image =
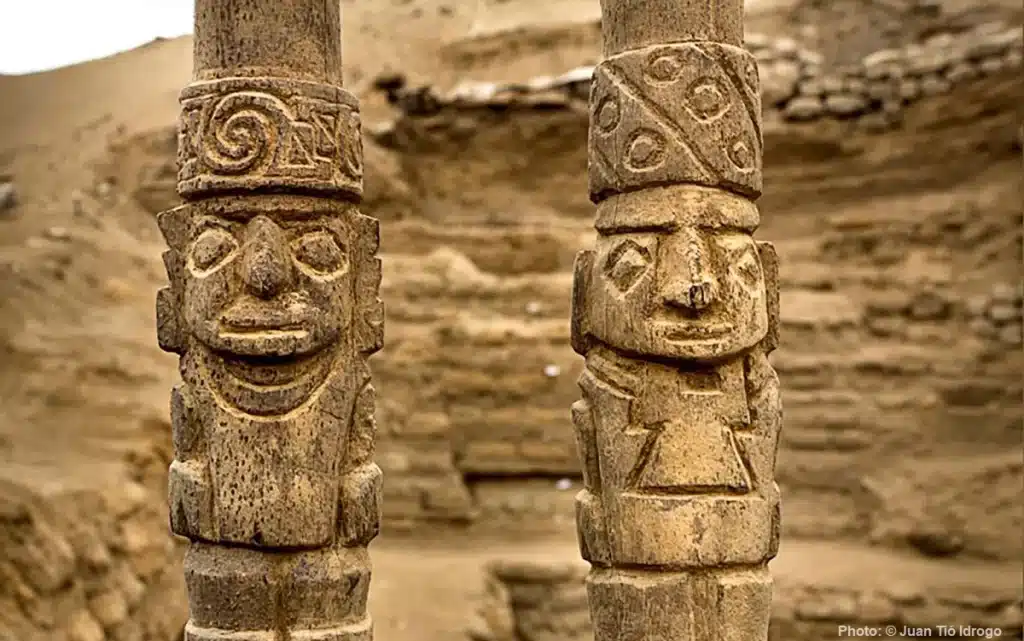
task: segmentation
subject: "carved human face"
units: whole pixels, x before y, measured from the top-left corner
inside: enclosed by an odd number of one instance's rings
[[[279,414],[298,408],[326,379],[331,371],[345,331],[351,321],[353,298],[352,265],[348,251],[354,239],[340,217],[312,216],[306,211],[269,210],[260,212],[224,210],[195,217],[190,223],[189,239],[184,251],[184,319],[187,330],[201,346],[196,359],[225,401],[251,414]]]
[[[768,331],[765,278],[756,243],[750,233],[756,225],[757,214],[752,203],[716,190],[686,186],[666,189],[663,193],[629,193],[603,202],[598,219],[599,237],[594,250],[577,263],[577,287],[582,287],[583,330],[613,348],[642,355],[685,360],[714,361],[731,357],[760,343]]]

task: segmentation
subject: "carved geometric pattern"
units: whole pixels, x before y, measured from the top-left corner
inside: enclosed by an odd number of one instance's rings
[[[630,358],[598,344],[590,350],[580,384],[585,399],[574,406],[573,417],[581,452],[591,480],[577,501],[580,536],[588,553],[601,563],[706,567],[724,563],[758,563],[775,556],[778,539],[778,490],[773,477],[780,422],[778,381],[759,346],[744,356],[708,367],[677,366]],[[673,545],[657,545],[671,539]]]
[[[193,83],[184,89],[180,97],[182,109],[179,124],[178,163],[178,191],[186,199],[216,192],[273,188],[298,188],[330,193],[344,192],[358,196],[362,191],[362,147],[357,100],[345,90],[331,85],[275,78],[229,78],[220,80]]]
[[[635,467],[630,471],[629,488],[639,493],[667,495],[721,494],[746,493],[752,489],[744,461],[738,450],[731,430],[726,426],[699,422],[684,426],[665,421],[642,426],[648,433]]]
[[[742,371],[742,360],[735,360],[715,368],[686,372],[668,370],[668,374],[658,365],[646,365],[646,375],[629,382],[632,377],[607,358],[596,352],[589,360],[587,367],[590,374],[630,400],[628,424],[612,430],[616,434],[614,448],[629,462],[622,489],[635,495],[733,495],[750,493],[754,488],[748,462],[738,447],[733,430],[750,429]],[[635,456],[627,457],[626,452],[635,452]]]
[[[610,256],[605,268],[611,281],[622,291],[627,291],[647,269],[652,261],[652,257],[649,250],[632,240],[627,240],[616,248]]]
[[[762,187],[762,153],[761,110],[756,59],[744,49],[716,43],[690,43],[652,46],[620,54],[604,61],[595,69],[591,100],[591,124],[589,137],[590,195],[596,203],[611,194],[657,185],[691,183],[728,189],[749,197],[758,197]]]

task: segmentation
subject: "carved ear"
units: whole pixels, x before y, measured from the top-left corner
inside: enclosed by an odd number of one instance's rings
[[[571,331],[570,339],[572,348],[576,353],[585,356],[592,346],[592,342],[585,321],[587,313],[586,304],[586,297],[590,284],[594,254],[592,250],[584,250],[577,253],[574,263],[574,276],[572,292]]]
[[[169,247],[177,252],[184,252],[188,239],[188,218],[190,211],[190,206],[186,204],[157,214],[158,225]]]
[[[170,284],[171,288],[177,288],[182,286],[182,279],[184,275],[184,266],[185,260],[182,254],[175,250],[167,250],[161,255]]]
[[[382,268],[381,261],[376,255],[379,244],[379,221],[370,217],[356,214],[354,222],[352,241],[357,262],[356,281],[355,285],[356,299],[360,305],[353,320],[355,344],[357,351],[368,356],[382,349],[384,338],[384,306],[379,294],[382,277]]]
[[[768,318],[768,331],[763,343],[764,348],[766,353],[770,353],[778,347],[780,339],[780,304],[779,281],[779,263],[775,246],[769,242],[758,241],[757,245],[765,278]]]
[[[375,415],[376,399],[375,389],[371,383],[367,382],[362,388],[356,398],[352,414],[352,421],[347,441],[346,459],[343,463],[343,469],[347,471],[368,463],[372,462],[374,443],[377,431],[377,427]]]
[[[180,354],[184,353],[184,341],[178,308],[178,300],[170,288],[166,287],[158,290],[156,298],[156,313],[158,346],[165,351]]]

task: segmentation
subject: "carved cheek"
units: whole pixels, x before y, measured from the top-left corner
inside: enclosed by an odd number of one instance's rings
[[[301,273],[298,278],[298,288],[309,302],[318,310],[317,323],[326,334],[333,335],[350,325],[353,309],[353,280],[350,273],[347,272],[336,277],[328,279],[318,278]]]
[[[729,239],[723,253],[726,260],[729,285],[735,293],[736,306],[735,313],[747,321],[743,324],[747,330],[736,336],[736,340],[744,347],[749,347],[764,337],[767,331],[768,319],[764,271],[756,245],[748,236],[742,235]]]

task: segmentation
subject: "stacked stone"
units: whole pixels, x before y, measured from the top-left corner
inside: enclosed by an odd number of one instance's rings
[[[1024,35],[1019,27],[1008,27],[999,23],[991,23],[960,35],[942,34],[905,48],[878,51],[864,58],[860,64],[811,75],[798,82],[795,96],[780,105],[786,120],[805,121],[827,118],[843,119],[867,117],[864,121],[865,126],[883,128],[898,123],[900,110],[906,105],[926,97],[948,93],[954,85],[1020,68],[1024,49]]]
[[[166,517],[160,514],[162,501],[144,486],[128,481],[100,492],[59,489],[59,494],[32,496],[0,480],[0,550],[0,641],[41,641],[61,638],[70,641],[166,641],[180,630],[184,610],[182,580],[178,564],[179,552],[166,534]]]
[[[1024,287],[1020,284],[997,283],[993,285],[989,293],[972,298],[967,301],[966,310],[970,327],[979,337],[1005,344],[1012,347],[1021,345],[1022,337],[1022,305],[1024,305]]]
[[[944,33],[904,48],[875,51],[856,64],[828,67],[820,53],[808,49],[789,38],[772,39],[760,34],[747,34],[744,45],[757,59],[761,76],[763,105],[767,117],[774,115],[792,123],[822,120],[858,120],[868,130],[884,130],[898,125],[903,107],[924,98],[949,92],[953,86],[1020,69],[1024,50],[1021,28],[998,23],[988,23],[958,34]],[[430,87],[388,89],[392,102],[408,116],[430,116],[446,109],[568,108],[587,99],[595,66],[581,66],[557,77],[541,76],[524,83],[497,83],[465,82],[443,96]]]
[[[574,101],[586,101],[589,93],[594,66],[580,66],[556,77],[548,76],[540,76],[532,79],[525,83],[489,83],[469,82],[458,85],[448,94],[440,98],[440,104],[456,108],[500,108],[514,106],[530,108],[565,107]]]
[[[796,96],[800,83],[821,74],[823,59],[820,54],[802,47],[794,40],[789,38],[771,39],[759,34],[748,34],[745,39],[745,45],[758,61],[761,79],[762,101],[765,111],[776,111],[782,108]]]
[[[866,628],[880,631],[891,625],[896,634],[885,633],[887,637],[901,640],[922,636],[930,636],[957,639],[993,638],[1022,639],[1022,616],[1020,596],[1001,591],[975,592],[938,589],[928,593],[897,581],[885,589],[872,591],[803,585],[780,588],[780,597],[773,605],[772,639],[791,641],[816,641],[835,635],[838,628]],[[851,633],[844,636],[857,636]]]
[[[490,563],[485,569],[485,596],[474,622],[466,633],[475,641],[582,641],[591,639],[593,634],[590,622],[585,584],[586,566],[578,563],[557,563],[500,561]]]

